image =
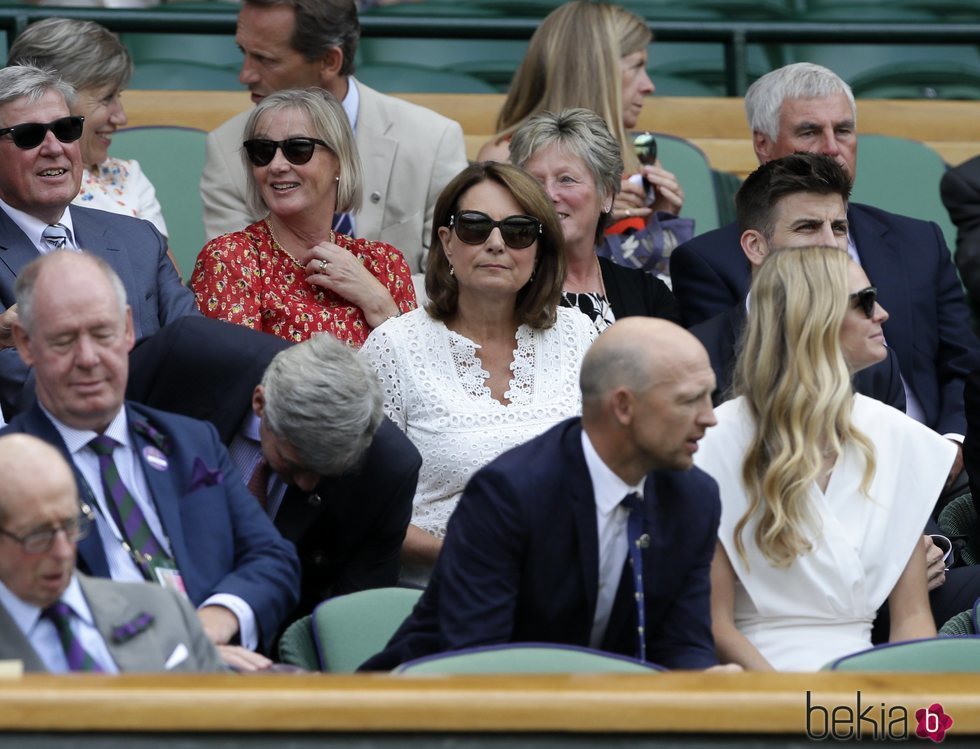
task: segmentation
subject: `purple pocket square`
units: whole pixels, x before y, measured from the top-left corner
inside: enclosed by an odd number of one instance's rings
[[[154,617],[147,613],[143,612],[131,620],[118,626],[113,628],[111,635],[112,641],[117,644],[123,643],[133,638],[148,628],[154,622]]]
[[[190,489],[192,492],[200,488],[214,486],[223,483],[224,479],[224,475],[220,469],[210,469],[200,457],[196,457],[194,463]]]

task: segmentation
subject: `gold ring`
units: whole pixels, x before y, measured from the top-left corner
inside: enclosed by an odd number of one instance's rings
[[[327,261],[323,259],[322,258],[319,262],[319,269],[320,273],[324,273],[327,265]]]

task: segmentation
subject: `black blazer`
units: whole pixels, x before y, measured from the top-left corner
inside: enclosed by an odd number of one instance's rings
[[[360,468],[340,476],[324,477],[311,495],[291,486],[287,491],[274,521],[282,535],[297,545],[303,572],[300,602],[292,618],[308,614],[317,603],[332,595],[397,584],[400,550],[410,517],[421,457],[407,437],[385,417]],[[233,438],[251,407],[252,394],[273,356],[292,344],[274,336],[204,317],[186,317],[165,328],[135,350],[131,356],[130,397],[158,407],[213,422],[226,445]],[[324,413],[324,428],[329,428],[329,414]]]
[[[598,257],[599,265],[603,283],[608,297],[608,301],[617,320],[630,316],[649,316],[663,318],[681,325],[680,310],[672,292],[662,280],[640,269],[623,267],[606,258]]]

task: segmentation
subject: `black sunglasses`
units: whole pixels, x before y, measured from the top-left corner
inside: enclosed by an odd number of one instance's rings
[[[877,291],[876,287],[868,287],[848,295],[850,300],[856,302],[854,306],[862,311],[868,319],[873,319],[875,308],[877,301]]]
[[[66,116],[47,123],[24,123],[6,128],[0,129],[0,136],[10,134],[13,142],[19,149],[28,150],[37,147],[42,143],[49,129],[61,143],[69,143],[77,141],[82,135],[84,116]]]
[[[254,139],[246,141],[243,144],[249,159],[253,165],[260,167],[268,165],[275,156],[276,150],[281,148],[284,156],[289,163],[296,165],[302,165],[310,161],[317,145],[329,148],[326,142],[319,139],[306,137],[295,137],[279,141],[267,139]]]
[[[461,211],[451,217],[449,226],[454,229],[457,236],[462,242],[473,245],[485,242],[494,228],[499,228],[502,237],[507,246],[513,249],[523,249],[529,247],[543,231],[542,223],[536,218],[526,215],[512,215],[500,221],[495,221],[485,213],[477,211]]]

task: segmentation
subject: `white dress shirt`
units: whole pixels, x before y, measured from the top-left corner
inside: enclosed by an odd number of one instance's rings
[[[51,246],[42,238],[42,233],[50,224],[15,208],[0,199],[0,207],[24,233],[42,255],[52,250]],[[71,213],[67,207],[61,217],[55,223],[59,223],[65,227],[68,233],[66,248],[71,249],[77,249],[77,244],[74,234]]]

